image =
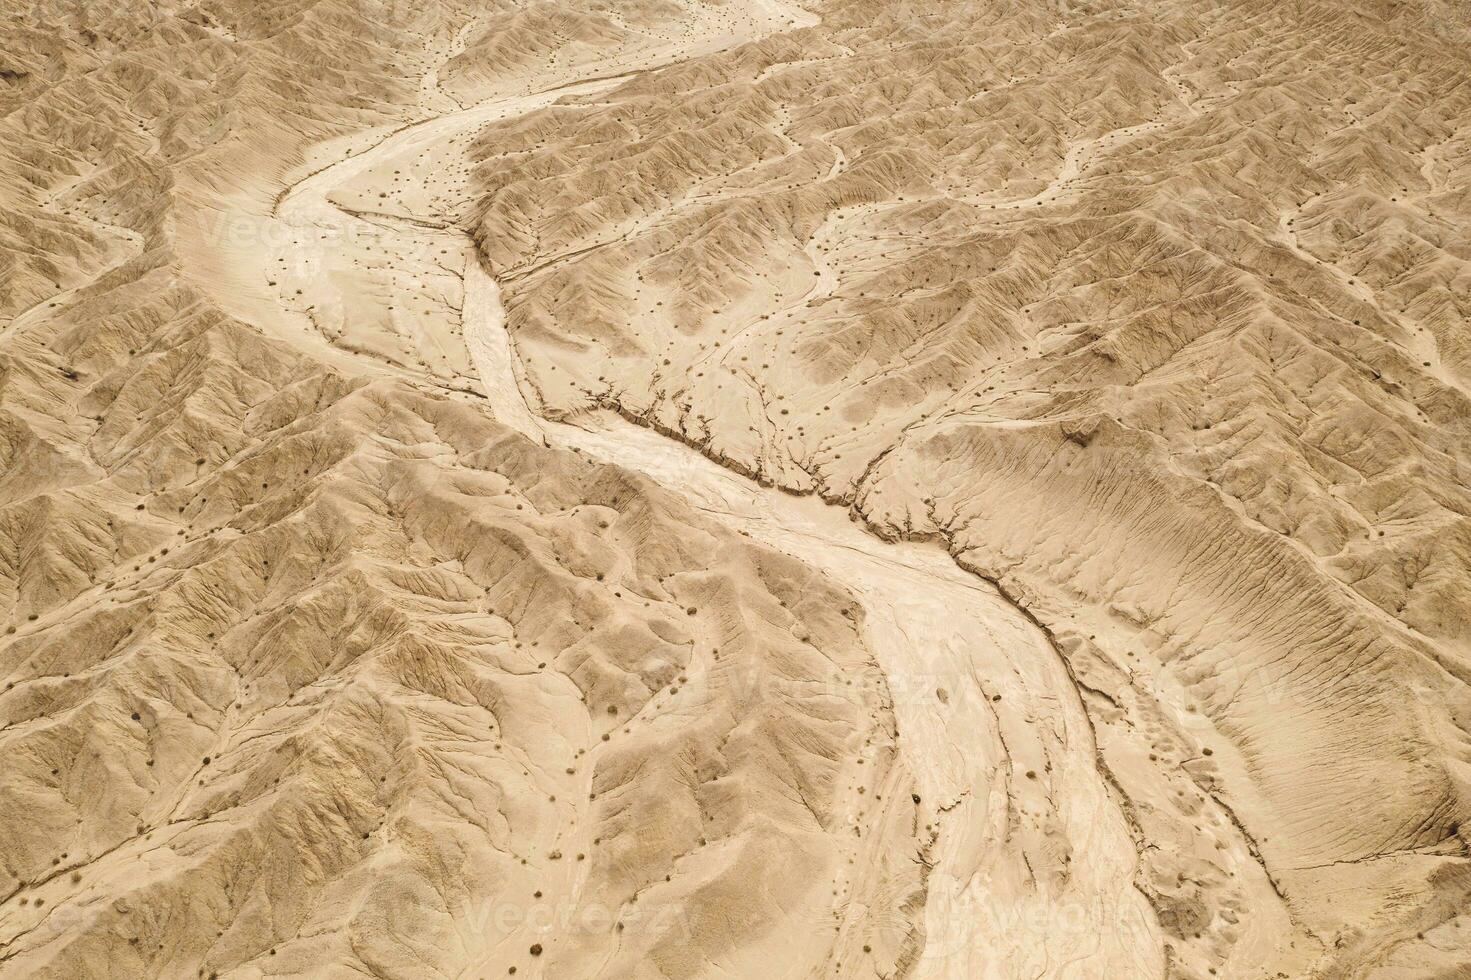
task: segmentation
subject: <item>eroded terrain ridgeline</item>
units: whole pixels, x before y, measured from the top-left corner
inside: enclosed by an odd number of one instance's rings
[[[645,473],[736,531],[806,562],[846,588],[864,607],[867,644],[886,676],[899,731],[899,754],[928,816],[921,827],[896,828],[890,813],[853,810],[838,830],[870,841],[865,860],[879,864],[907,853],[928,864],[922,936],[912,976],[938,977],[1068,975],[1105,977],[1162,975],[1165,961],[1154,910],[1136,886],[1136,846],[1121,801],[1099,766],[1091,728],[1064,665],[1044,634],[989,586],[963,571],[935,546],[884,542],[852,523],[841,509],[782,493],[724,469],[683,444],[604,412],[569,423],[544,420],[527,401],[497,288],[454,216],[466,190],[456,179],[470,141],[489,121],[506,122],[568,96],[595,96],[625,81],[618,76],[480,104],[422,121],[317,169],[280,196],[271,219],[285,226],[255,275],[270,275],[282,298],[282,321],[299,323],[302,333],[363,357],[392,361],[395,352],[367,342],[375,334],[422,344],[415,366],[450,387],[479,388],[496,417],[532,439]],[[844,911],[872,870],[858,864],[832,889],[838,932],[827,969],[838,975],[866,975],[863,938]],[[1254,868],[1242,850],[1243,877]]]
[[[615,12],[319,0],[271,4],[55,8],[44,2],[0,23],[0,189],[7,202],[0,301],[0,731],[0,975],[9,978],[503,975],[764,972],[770,962],[816,976],[835,953],[811,936],[841,929],[846,971],[870,976],[913,963],[922,946],[925,882],[914,833],[927,812],[895,751],[893,709],[859,631],[861,608],[816,571],[730,531],[634,472],[540,445],[491,419],[475,378],[455,376],[457,309],[464,239],[433,235],[443,186],[426,182],[428,224],[363,215],[340,265],[284,218],[290,182],[403,131],[405,122],[477,102],[465,72],[439,72],[445,56],[505,83],[500,96],[581,77],[661,63],[663,53],[721,47],[788,22],[758,7],[622,3]],[[387,249],[413,246],[415,282],[385,283]],[[396,324],[388,306],[363,286],[390,288],[421,305]],[[290,283],[298,257],[318,263]]]
[[[0,977],[267,977],[1004,978],[1417,980],[1461,975],[1471,961],[1471,489],[1471,320],[1471,46],[1443,0],[986,2],[947,0],[659,0],[423,0],[138,0],[120,6],[17,0],[0,29]]]
[[[1463,24],[1436,2],[1317,3],[961,4],[826,3],[821,26],[641,77],[583,102],[568,99],[478,137],[476,240],[501,290],[525,388],[541,416],[574,421],[602,406],[680,440],[742,474],[847,505],[884,536],[941,540],[963,566],[995,581],[1049,631],[1077,680],[1103,756],[1142,829],[1141,866],[1175,956],[1197,970],[1376,973],[1471,959],[1466,784],[1471,633],[1471,503],[1462,474],[1471,462],[1471,363],[1465,322],[1471,93]],[[1230,957],[1257,928],[1241,907],[1263,908],[1289,939],[1272,965]],[[1242,848],[1266,871],[1244,880],[1229,855]]]

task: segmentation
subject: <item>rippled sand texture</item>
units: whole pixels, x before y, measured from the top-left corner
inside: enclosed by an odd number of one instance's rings
[[[807,2],[318,2],[70,5],[6,3],[0,50],[0,901],[0,977],[1117,978],[1471,976],[1471,695],[1471,274],[1471,66],[1465,10],[1449,4]]]

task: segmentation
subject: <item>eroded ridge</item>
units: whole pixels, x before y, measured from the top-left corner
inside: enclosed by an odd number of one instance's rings
[[[502,295],[526,387],[544,415],[572,420],[607,407],[757,479],[846,505],[887,537],[941,540],[964,566],[997,583],[1051,633],[1083,691],[1102,752],[1147,841],[1144,872],[1180,969],[1246,971],[1260,966],[1240,907],[1264,908],[1289,947],[1277,970],[1411,971],[1465,960],[1467,582],[1471,568],[1464,473],[1471,415],[1464,309],[1467,104],[1464,22],[1437,4],[1227,4],[1088,7],[852,4],[824,8],[821,23],[493,127],[477,138],[478,242]],[[1221,852],[1247,853],[1257,870],[1246,885]]]
[[[1277,6],[682,3],[401,7],[331,0],[252,9],[139,7],[111,19],[33,6],[7,26],[4,103],[7,279],[0,297],[0,514],[4,517],[0,716],[8,838],[0,847],[0,975],[459,976],[1245,977],[1450,975],[1467,962],[1465,803],[1465,331],[1458,310],[1466,89],[1454,22],[1432,6]]]

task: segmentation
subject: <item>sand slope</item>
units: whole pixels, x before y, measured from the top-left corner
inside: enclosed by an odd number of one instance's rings
[[[1296,952],[1328,971],[1460,961],[1466,892],[1467,425],[1471,415],[1464,315],[1466,59],[1445,45],[1443,12],[1430,7],[1249,4],[1055,7],[852,3],[825,6],[820,24],[502,125],[479,137],[480,246],[504,290],[509,326],[541,412],[569,418],[606,406],[674,435],[714,459],[783,487],[849,505],[885,536],[942,540],[963,566],[997,583],[1046,627],[1066,656],[1144,841],[1142,873],[1181,969],[1260,964],[1242,950],[1239,876],[1220,853],[1245,848],[1270,883],[1269,919],[1291,920]]]
[[[1466,67],[1452,13],[1434,6],[1116,5],[735,2],[418,4],[326,0],[247,7],[15,8],[0,61],[0,263],[0,733],[9,763],[0,777],[0,976],[1096,977],[1456,976],[1471,962],[1466,833],[1468,351],[1464,307]]]

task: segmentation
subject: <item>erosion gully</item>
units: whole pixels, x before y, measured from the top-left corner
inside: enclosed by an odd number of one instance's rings
[[[277,195],[271,214],[250,219],[277,224],[274,249],[240,250],[241,275],[280,277],[278,318],[311,335],[310,348],[331,347],[334,358],[373,358],[359,347],[344,351],[330,325],[333,310],[387,296],[410,308],[405,291],[430,290],[448,325],[444,337],[462,337],[473,373],[459,380],[446,368],[435,383],[485,399],[497,419],[532,439],[643,473],[715,520],[809,564],[846,588],[864,607],[868,645],[889,683],[898,726],[900,756],[940,831],[925,855],[931,867],[923,916],[925,947],[911,977],[1161,976],[1165,960],[1154,912],[1134,884],[1138,857],[1126,821],[1098,765],[1092,731],[1064,663],[1037,626],[986,582],[962,570],[938,545],[884,542],[854,521],[846,509],[763,486],[720,465],[686,444],[607,412],[563,422],[542,418],[525,382],[495,280],[485,271],[466,232],[442,216],[373,214],[334,204],[334,194],[350,184],[357,200],[374,173],[422,175],[424,154],[469,141],[486,124],[533,112],[563,97],[605,92],[640,72],[601,77],[440,113],[369,140],[339,141],[338,159],[323,161]],[[646,72],[709,50],[672,49]],[[816,19],[791,9],[790,18],[805,27]],[[723,48],[757,37],[727,38]]]

